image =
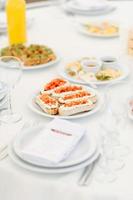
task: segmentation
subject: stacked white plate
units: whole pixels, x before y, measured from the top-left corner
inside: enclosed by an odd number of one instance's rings
[[[7,108],[8,106],[8,88],[6,84],[0,81],[0,111]]]
[[[58,173],[65,173],[74,171],[85,167],[89,165],[93,162],[99,157],[100,153],[96,140],[93,133],[89,134],[88,130],[85,135],[76,147],[67,158],[61,162],[57,164],[52,164],[41,159],[33,156],[23,156],[22,150],[23,150],[26,145],[30,145],[31,141],[33,141],[41,131],[44,127],[43,125],[39,125],[28,129],[19,133],[11,144],[9,148],[9,155],[12,160],[18,165],[21,167],[31,171],[42,173],[51,173],[49,174]]]
[[[94,1],[90,0],[71,0],[67,2],[64,6],[65,11],[70,12],[75,14],[88,15],[99,15],[108,13],[116,9],[116,7],[111,4],[112,3],[105,1],[107,0],[92,0]]]

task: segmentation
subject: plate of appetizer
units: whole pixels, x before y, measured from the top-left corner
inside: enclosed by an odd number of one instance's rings
[[[72,84],[66,80],[61,78],[56,78],[49,81],[50,82],[44,84],[42,88],[29,98],[28,105],[31,110],[37,113],[46,117],[54,118],[56,117],[66,119],[72,119],[84,117],[91,115],[99,111],[101,108],[103,104],[103,99],[101,95],[95,90],[91,88],[76,84]]]
[[[18,45],[13,45],[6,47],[5,47],[0,50],[0,56],[13,56],[19,58],[22,62],[24,67],[22,68],[25,70],[37,69],[49,67],[55,64],[59,61],[59,56],[50,48],[48,46],[35,44],[26,45],[20,44],[16,44]]]
[[[61,76],[70,81],[76,83],[88,85],[94,84],[92,85],[102,85],[112,83],[125,79],[129,74],[129,69],[127,66],[123,66],[115,57],[111,57],[107,56],[109,57],[104,57],[100,59],[98,59],[94,57],[85,57],[78,60],[72,62],[68,64],[63,68],[60,69],[59,72]]]
[[[106,38],[119,37],[120,35],[120,29],[118,25],[114,22],[108,21],[92,22],[89,22],[85,21],[87,22],[82,22],[78,23],[78,28],[80,32],[89,36],[94,37]]]

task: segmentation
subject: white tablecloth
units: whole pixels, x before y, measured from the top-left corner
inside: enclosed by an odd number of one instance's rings
[[[14,106],[17,112],[22,112],[25,121],[32,120],[41,120],[44,124],[49,123],[50,119],[44,118],[30,111],[27,106],[29,95],[35,92],[43,82],[57,75],[59,67],[64,65],[64,63],[73,60],[79,56],[91,55],[102,56],[109,55],[116,56],[125,55],[126,51],[126,33],[128,26],[132,26],[133,12],[132,10],[133,6],[133,2],[127,2],[114,3],[119,6],[116,11],[105,16],[94,17],[90,17],[90,19],[104,18],[117,20],[122,25],[123,29],[122,34],[120,38],[106,40],[102,39],[96,39],[87,37],[77,32],[73,23],[73,20],[71,16],[66,16],[63,11],[56,7],[50,7],[32,10],[29,10],[27,14],[34,18],[34,22],[28,32],[28,39],[29,43],[34,43],[47,44],[57,50],[62,58],[61,62],[57,65],[46,69],[30,71],[25,71],[21,81],[15,91]],[[107,184],[100,184],[94,181],[87,187],[78,187],[77,182],[82,170],[73,173],[58,175],[50,175],[34,173],[21,168],[12,162],[12,161],[9,157],[0,162],[0,200],[51,200],[55,199],[62,200],[126,200],[133,200],[133,192],[132,188],[133,182],[133,175],[132,171],[133,167],[133,153],[126,160],[126,167],[118,173],[118,178],[116,182]],[[72,121],[77,122],[89,127],[94,127],[98,134],[97,123],[101,113],[88,117]],[[129,128],[124,133],[122,138],[125,144],[132,146],[133,140],[132,129],[133,127],[131,123]],[[7,39],[3,37],[1,41],[0,40],[1,45],[5,45]],[[9,137],[5,131],[0,133],[4,138]],[[133,77],[132,68],[130,79]],[[101,93],[104,88],[100,88]],[[3,13],[0,16],[3,17]]]

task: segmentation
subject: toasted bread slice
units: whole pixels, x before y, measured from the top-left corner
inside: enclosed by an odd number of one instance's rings
[[[57,98],[63,97],[65,95],[73,94],[77,91],[80,91],[84,89],[84,87],[80,85],[72,84],[68,84],[70,85],[65,85],[58,88],[53,91],[52,95]]]
[[[70,83],[68,81],[61,78],[54,78],[56,79],[52,79],[51,81],[44,85],[43,86],[41,89],[41,92],[42,94],[45,93],[51,94],[55,88],[56,89],[59,88],[59,87]]]
[[[43,95],[38,95],[36,98],[36,102],[40,107],[43,111],[51,115],[55,115],[58,114],[58,106],[59,108],[58,101],[56,99],[46,94],[41,94]]]
[[[66,94],[63,96],[59,98],[59,103],[64,104],[62,103],[66,103],[70,101],[76,100],[80,99],[78,100],[87,99],[93,100],[91,101],[94,103],[96,103],[97,99],[96,94],[94,92],[85,90],[80,90],[82,91],[76,91],[72,94]]]
[[[59,108],[59,115],[66,116],[68,116],[83,112],[92,110],[95,106],[91,100],[87,99],[83,99],[81,100],[74,100],[65,104],[61,105]]]

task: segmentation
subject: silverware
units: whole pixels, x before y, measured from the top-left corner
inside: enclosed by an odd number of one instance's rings
[[[86,167],[85,168],[82,174],[81,175],[79,180],[78,183],[80,186],[89,186],[87,185],[91,182],[92,178],[92,174],[98,161],[99,161],[100,155],[92,164]]]
[[[9,145],[0,145],[0,160],[2,160],[8,156],[8,150],[7,152],[8,146]]]

